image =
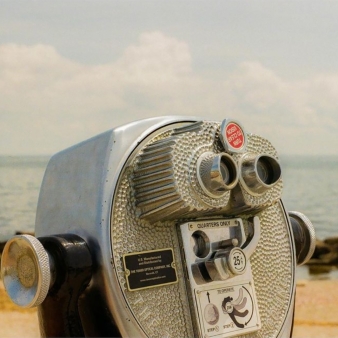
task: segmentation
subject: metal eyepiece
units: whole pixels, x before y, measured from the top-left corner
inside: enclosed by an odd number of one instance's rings
[[[197,162],[197,174],[198,180],[204,192],[209,196],[214,198],[218,198],[223,196],[226,192],[234,188],[238,181],[238,173],[237,166],[231,156],[225,153],[219,154],[215,154],[210,152],[206,152],[200,157]]]
[[[10,239],[6,244],[3,251],[1,262],[1,275],[7,292],[13,302],[22,307],[30,307],[37,306],[43,302],[48,292],[52,280],[51,269],[52,263],[50,257],[38,239],[29,235],[18,235]]]
[[[303,214],[299,212],[295,211],[288,212],[290,219],[295,242],[297,263],[298,265],[302,265],[306,263],[312,256],[314,252],[316,244],[316,240],[315,231],[313,226],[310,220]]]
[[[279,162],[274,158],[268,155],[246,154],[242,159],[241,172],[244,182],[248,189],[253,192],[259,194],[263,193],[277,183],[281,176],[281,168]]]

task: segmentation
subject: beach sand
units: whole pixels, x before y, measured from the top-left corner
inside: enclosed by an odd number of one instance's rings
[[[293,335],[294,338],[315,338],[338,337],[338,280],[319,280],[311,281],[306,280],[297,282],[296,300],[295,323]],[[0,338],[19,337],[26,337],[28,338],[39,337],[38,321],[36,309],[22,309],[13,304],[9,299],[4,290],[2,282],[0,282]]]
[[[39,332],[39,328],[36,308],[28,309],[23,309],[15,305],[9,298],[4,289],[2,281],[0,281],[0,338],[19,337],[23,337],[32,338],[40,336]]]
[[[302,338],[338,337],[338,280],[321,280],[311,281],[306,280],[297,282],[296,297],[295,326],[294,329],[293,337]]]

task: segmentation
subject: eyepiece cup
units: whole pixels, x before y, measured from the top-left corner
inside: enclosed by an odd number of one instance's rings
[[[256,169],[258,174],[259,179],[265,184],[270,186],[271,185],[275,184],[279,179],[281,175],[281,169],[278,162],[273,158],[268,156],[262,156],[257,159]]]
[[[238,173],[237,166],[235,162],[230,155],[225,153],[217,154],[207,152],[202,155],[198,160],[197,165],[197,174],[198,180],[204,192],[209,196],[215,198],[221,197],[230,190],[234,188],[238,182]]]
[[[241,167],[241,172],[243,180],[246,186],[250,192],[257,194],[261,194],[271,188],[280,180],[281,176],[281,168],[279,162],[273,157],[269,155],[261,155],[257,156],[256,154],[245,154],[242,160]]]

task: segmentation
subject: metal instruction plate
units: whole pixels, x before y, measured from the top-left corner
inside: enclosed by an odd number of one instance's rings
[[[123,255],[123,260],[127,283],[128,290],[132,291],[172,284],[178,282],[173,252],[172,248],[167,248],[158,250],[139,252],[127,254]]]
[[[229,285],[213,288],[195,289],[195,296],[198,309],[200,329],[203,337],[215,337],[222,338],[235,336],[259,330],[261,326],[256,299],[252,282],[246,282]]]
[[[234,227],[241,225],[242,221],[240,218],[235,218],[231,219],[223,219],[219,220],[201,221],[189,222],[189,230],[192,231],[203,230],[216,229],[220,229]]]

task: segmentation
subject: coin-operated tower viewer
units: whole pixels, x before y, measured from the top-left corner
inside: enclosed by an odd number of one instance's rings
[[[224,338],[229,337],[289,337],[292,333],[295,293],[295,268],[310,258],[314,250],[315,236],[311,222],[302,213],[286,211],[282,201],[282,170],[276,149],[267,139],[250,133],[237,120],[227,119],[221,122],[189,117],[163,117],[138,121],[109,131],[63,151],[52,157],[47,167],[40,193],[36,219],[35,237],[27,235],[16,236],[8,241],[3,253],[1,271],[6,290],[15,303],[24,307],[38,306],[41,335],[48,337],[65,336],[178,337]]]

